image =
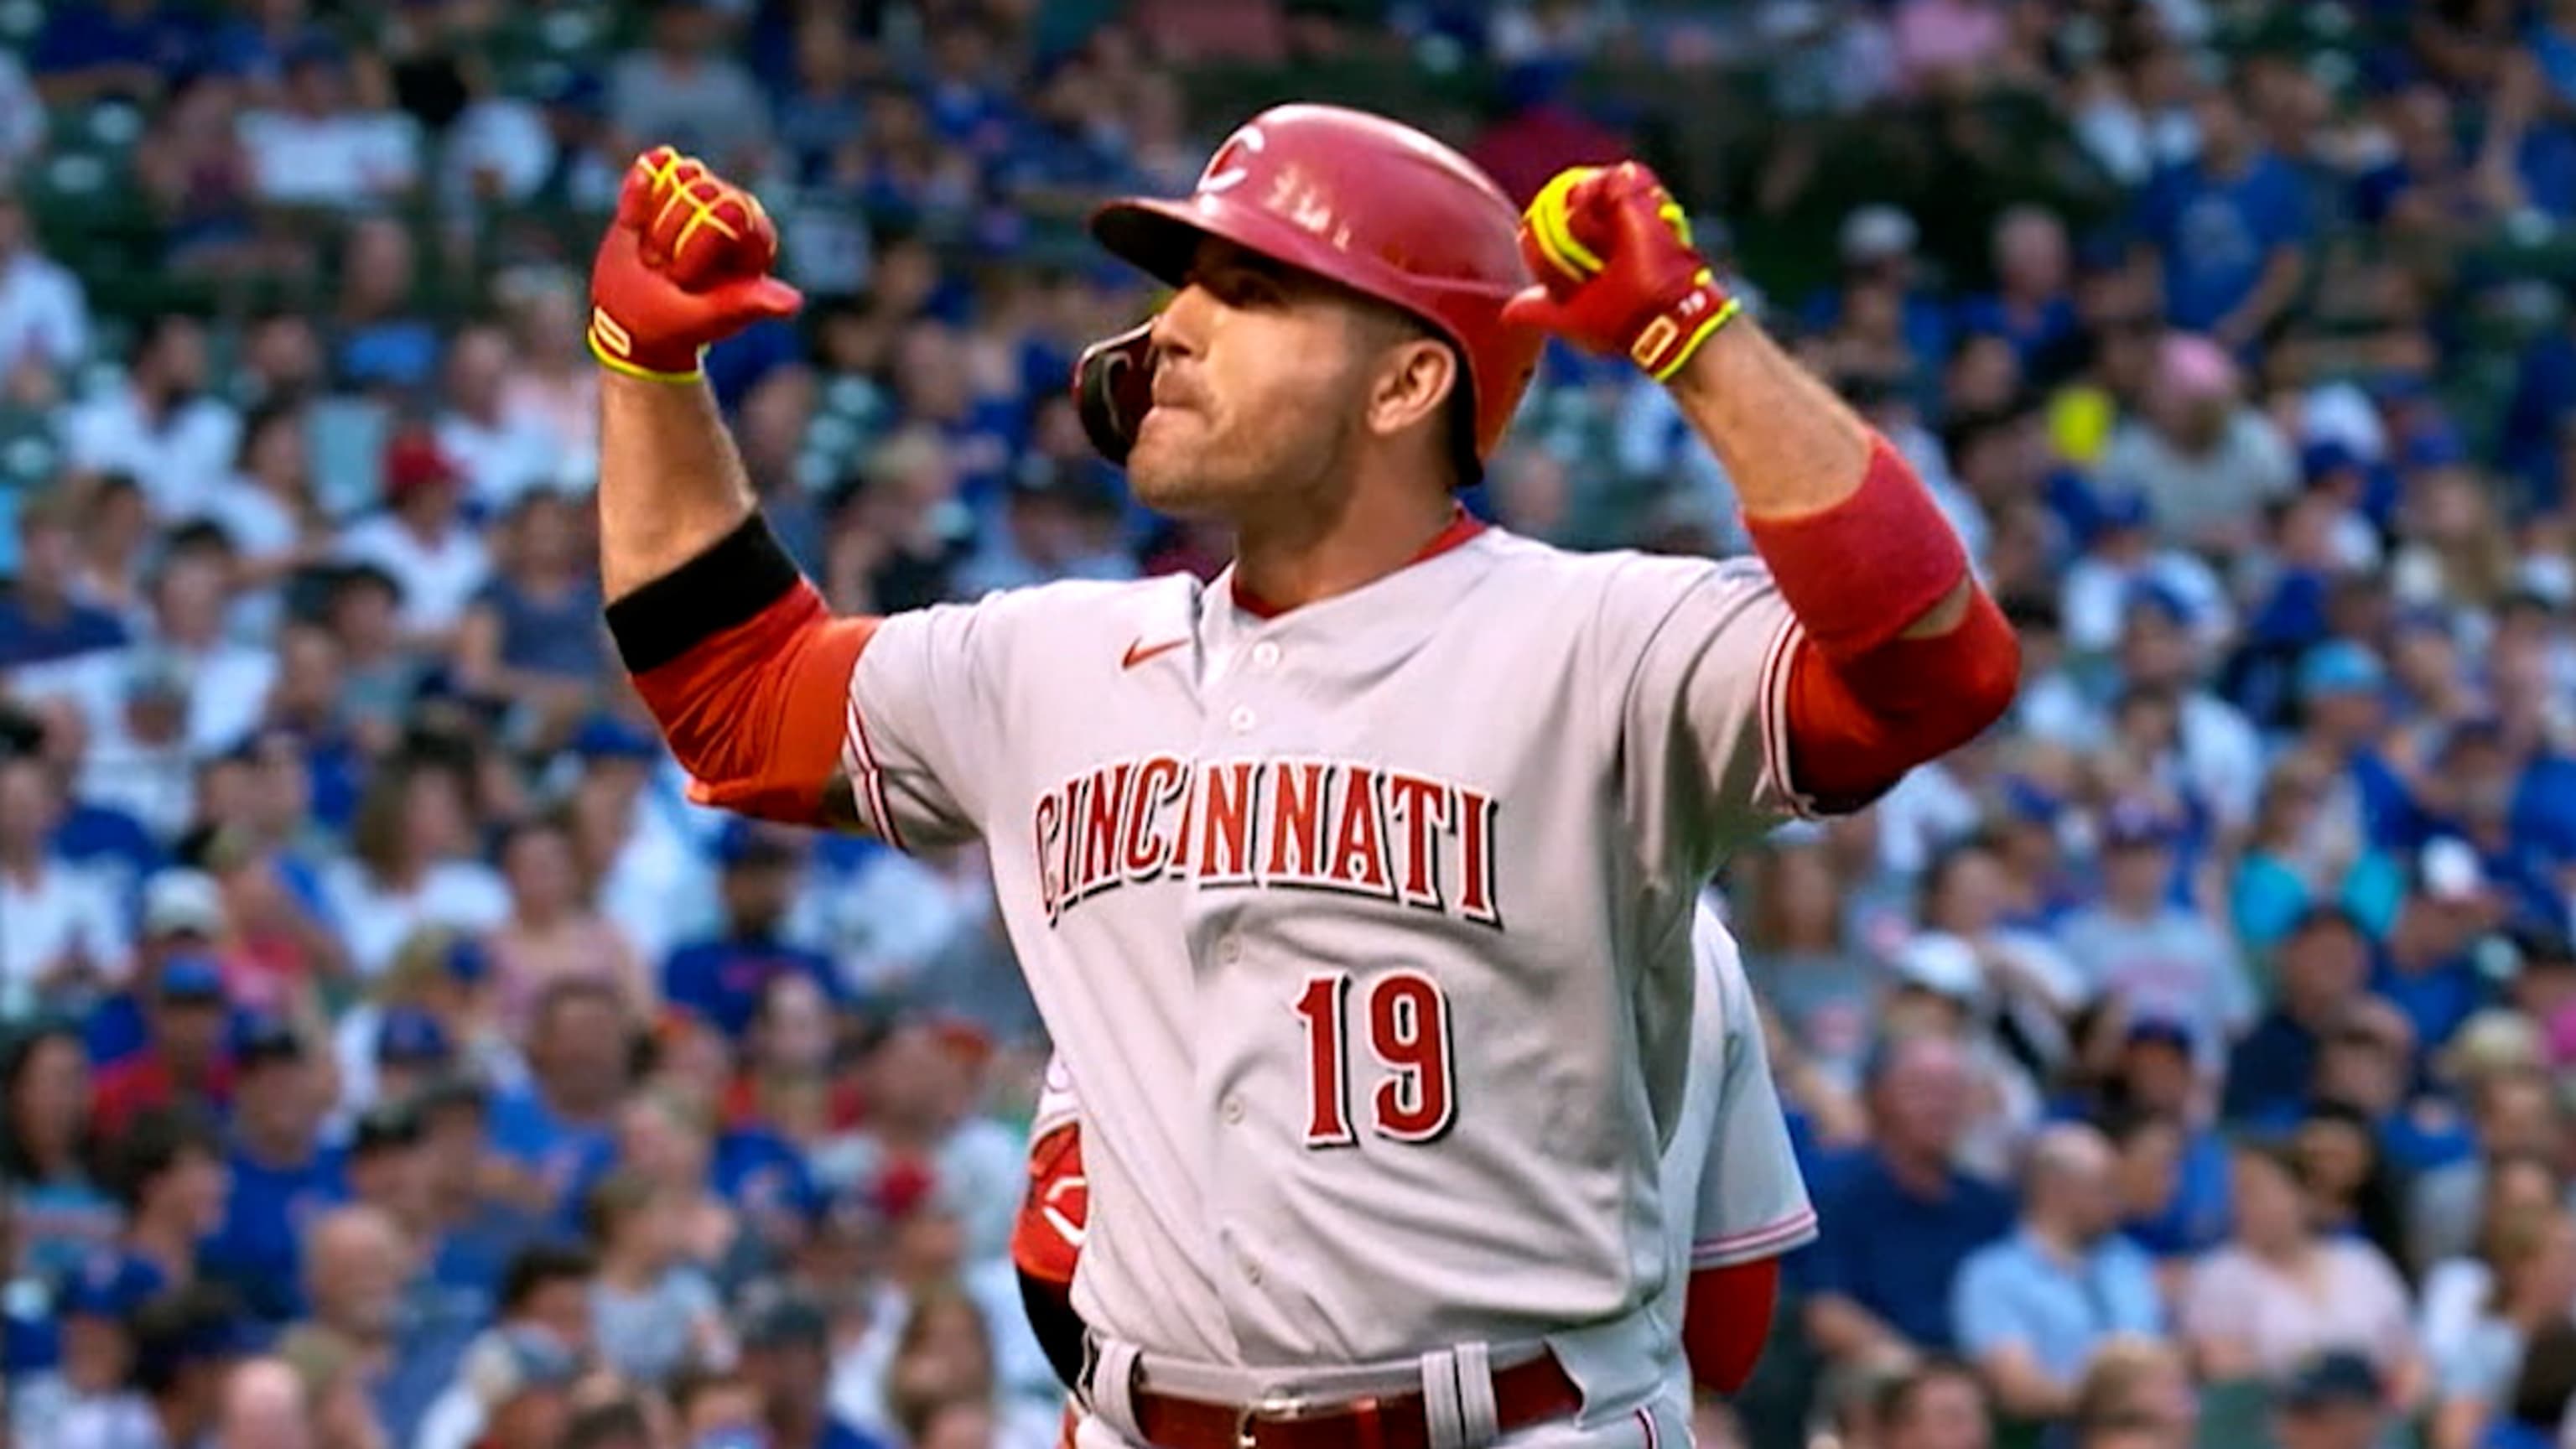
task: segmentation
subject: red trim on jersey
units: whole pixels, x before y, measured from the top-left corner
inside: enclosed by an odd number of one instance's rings
[[[1421,563],[1459,547],[1485,530],[1488,524],[1460,507],[1454,507],[1451,519],[1424,547],[1407,561],[1406,567]],[[1287,610],[1245,590],[1238,578],[1234,586],[1233,596],[1237,606],[1258,618],[1275,618]]]
[[[1694,1382],[1719,1393],[1734,1394],[1748,1381],[1759,1359],[1772,1322],[1779,1282],[1779,1259],[1767,1259],[1693,1272],[1688,1282],[1682,1337]]]
[[[1961,623],[1938,636],[1890,639],[1852,657],[1833,659],[1812,639],[1801,639],[1791,655],[1786,704],[1790,780],[1799,791],[1831,809],[1856,808],[1890,787],[1910,769],[1966,743],[1991,725],[2012,704],[2020,671],[2019,641],[1991,598],[1976,588]]]
[[[1028,1162],[1028,1187],[1011,1235],[1011,1255],[1018,1271],[1045,1285],[1070,1290],[1080,1250],[1079,1237],[1067,1237],[1066,1227],[1078,1234],[1087,1226],[1088,1208],[1078,1124],[1069,1121],[1032,1144]]]
[[[880,621],[873,618],[833,618],[812,586],[802,583],[747,621],[700,641],[678,657],[634,677],[637,690],[661,727],[675,755],[692,776],[691,799],[704,805],[788,823],[820,824],[826,791],[841,764],[852,712],[849,690],[855,664]]]

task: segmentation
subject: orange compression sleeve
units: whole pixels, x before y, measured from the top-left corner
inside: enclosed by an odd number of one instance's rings
[[[851,673],[878,621],[871,618],[835,619],[757,516],[699,557],[609,606],[609,625],[637,689],[693,783],[693,800],[770,821],[810,825],[823,824],[826,797],[841,762],[850,713]]]

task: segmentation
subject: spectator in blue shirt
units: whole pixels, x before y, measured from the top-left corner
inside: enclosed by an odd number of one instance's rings
[[[226,1283],[255,1317],[280,1324],[300,1314],[301,1242],[316,1217],[346,1196],[337,1165],[320,1149],[319,1130],[326,1106],[325,1085],[309,1048],[293,1025],[273,1017],[249,1021],[236,1035],[232,1147],[229,1157],[232,1188],[223,1227],[207,1246],[208,1272]]]
[[[493,1148],[534,1181],[535,1195],[569,1227],[579,1187],[594,1179],[615,1152],[614,1128],[632,1083],[638,1030],[617,987],[597,978],[566,978],[546,986],[534,1008],[529,1038],[530,1085],[494,1099],[489,1123]]]
[[[2113,1150],[2097,1130],[2078,1124],[2058,1124],[2043,1130],[2030,1146],[2021,1226],[2010,1237],[1976,1251],[1962,1264],[1952,1289],[1952,1319],[1959,1350],[1982,1370],[2004,1414],[2027,1422],[2057,1419],[2072,1411],[2075,1391],[2096,1352],[2121,1334],[2157,1334],[2163,1319],[2152,1263],[2145,1253],[2116,1233],[2120,1203],[2113,1184]]]
[[[2400,908],[2372,982],[2372,990],[2395,1005],[2411,1024],[2418,1053],[2436,1052],[2485,1000],[2489,986],[2472,959],[2472,948],[2503,921],[2504,904],[2472,846],[2447,837],[2429,843],[2418,856],[2415,884]]]
[[[662,992],[668,1003],[693,1011],[738,1045],[756,1016],[772,979],[789,974],[808,976],[832,999],[841,994],[828,957],[784,941],[779,933],[798,888],[802,853],[779,835],[752,826],[729,829],[722,843],[722,873],[719,886],[725,925],[715,938],[681,946],[665,961]]]
[[[2264,147],[2235,96],[2220,85],[2205,89],[2193,109],[2201,144],[2199,159],[2166,173],[2150,186],[2144,202],[2143,229],[2163,258],[2168,319],[2182,331],[2206,333],[2234,351],[2262,341],[2298,295],[2307,277],[2303,248],[2313,232],[2305,189],[2294,169]]]
[[[111,612],[83,601],[72,591],[77,557],[73,495],[67,490],[23,504],[18,515],[18,567],[5,592],[0,592],[0,671],[121,647],[129,641],[129,629]]]
[[[1818,1204],[1824,1236],[1800,1261],[1810,1295],[1806,1309],[1808,1332],[1829,1359],[1853,1360],[1888,1347],[1937,1352],[1953,1346],[1951,1307],[1955,1275],[1970,1254],[2005,1235],[2014,1216],[2011,1199],[1999,1186],[1959,1173],[1952,1164],[1969,1117],[1970,1066],[1956,1043],[1924,1034],[1886,1044],[1869,1076],[1873,1143]]]

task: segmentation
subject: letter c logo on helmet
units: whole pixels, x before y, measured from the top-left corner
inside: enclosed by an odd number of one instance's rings
[[[1242,183],[1251,173],[1241,162],[1245,153],[1259,154],[1265,149],[1266,141],[1258,123],[1248,123],[1225,141],[1212,156],[1196,187],[1196,194],[1202,196],[1221,193]]]
[[[1461,428],[1458,467],[1461,484],[1475,482],[1519,407],[1545,342],[1541,332],[1504,322],[1503,307],[1531,281],[1518,244],[1520,211],[1475,164],[1421,131],[1386,118],[1335,106],[1292,103],[1261,112],[1220,144],[1190,195],[1181,199],[1133,198],[1114,201],[1094,212],[1089,229],[1104,248],[1174,288],[1185,285],[1201,240],[1212,236],[1337,283],[1416,317],[1451,345],[1460,359],[1468,428]],[[1150,349],[1139,331],[1096,344],[1077,365],[1075,391],[1090,435],[1112,461],[1120,461],[1142,413],[1125,414],[1149,396]]]

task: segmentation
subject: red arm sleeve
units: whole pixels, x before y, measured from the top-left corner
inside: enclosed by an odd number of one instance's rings
[[[1801,791],[1832,807],[1853,808],[1891,787],[1907,770],[1971,740],[2009,707],[2019,680],[2018,640],[1989,596],[1973,582],[1965,549],[1935,499],[1900,454],[1882,438],[1874,438],[1866,473],[1854,494],[1818,512],[1786,517],[1747,517],[1748,529],[1804,633],[1791,660],[1786,711],[1791,776]],[[1909,639],[1904,632],[1955,595],[1964,582],[1969,608],[1959,623],[1937,635]]]
[[[2019,642],[1997,606],[1981,588],[1972,590],[1967,616],[1954,628],[1932,637],[1892,639],[1844,660],[1831,659],[1813,640],[1801,640],[1791,660],[1786,711],[1791,776],[1801,790],[1829,807],[1854,808],[1886,790],[1912,768],[1974,739],[2009,707],[2018,684]]]
[[[702,804],[787,823],[822,825],[827,792],[842,762],[852,672],[878,621],[872,618],[834,619],[813,587],[802,582],[748,619],[696,641],[680,654],[633,676],[638,690],[693,782],[691,797]]]
[[[1688,1283],[1682,1339],[1695,1384],[1729,1395],[1741,1389],[1756,1368],[1769,1331],[1777,1298],[1779,1267],[1777,1258],[1694,1271]]]
[[[1087,1184],[1083,1169],[1078,1125],[1069,1123],[1033,1144],[1028,1164],[1029,1184],[1011,1237],[1011,1254],[1020,1273],[1039,1282],[1069,1289],[1077,1267],[1082,1235],[1087,1225]]]

